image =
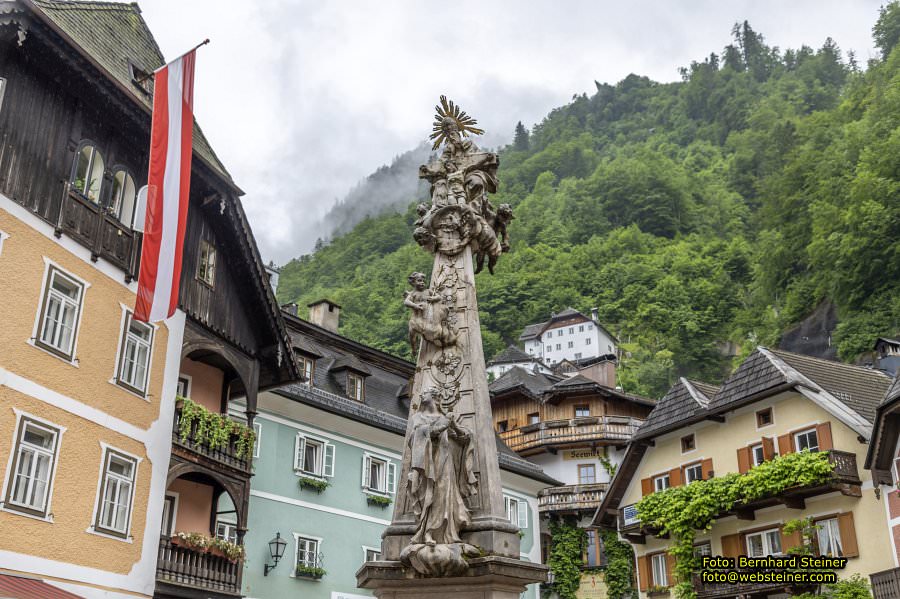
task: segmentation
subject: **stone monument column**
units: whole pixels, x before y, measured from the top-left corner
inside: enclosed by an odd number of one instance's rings
[[[499,256],[508,249],[507,225],[513,217],[508,204],[494,208],[487,196],[497,190],[498,155],[480,151],[467,136],[482,133],[475,120],[442,95],[431,137],[436,151],[443,146],[441,156],[420,168],[419,176],[431,183],[431,204],[419,204],[414,239],[435,257],[429,284],[424,273],[411,273],[404,303],[410,310],[409,341],[417,359],[405,445],[392,522],[383,536],[381,561],[365,563],[357,574],[358,587],[372,589],[379,599],[415,599],[437,591],[475,598],[516,598],[528,584],[546,580],[546,566],[520,560],[518,527],[509,522],[504,509],[495,434],[492,421],[474,278],[486,263],[492,274]]]

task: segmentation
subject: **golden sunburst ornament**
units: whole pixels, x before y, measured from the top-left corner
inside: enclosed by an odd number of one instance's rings
[[[447,128],[453,122],[461,135],[466,136],[470,134],[475,135],[481,135],[485,132],[481,129],[476,127],[478,121],[460,109],[452,100],[448,100],[443,94],[440,98],[440,104],[435,106],[436,111],[432,134],[430,135],[430,139],[435,140],[432,149],[436,150],[448,139]]]

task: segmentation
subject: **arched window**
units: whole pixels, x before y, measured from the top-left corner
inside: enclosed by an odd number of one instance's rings
[[[92,202],[99,203],[105,165],[101,154],[93,145],[87,144],[82,146],[77,155],[72,183],[73,189]]]
[[[109,212],[115,216],[122,224],[131,227],[133,220],[136,198],[136,189],[133,177],[125,169],[117,169],[113,175],[112,190]]]

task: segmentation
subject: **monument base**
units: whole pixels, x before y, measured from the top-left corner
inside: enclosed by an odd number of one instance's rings
[[[378,599],[434,599],[436,593],[451,594],[456,599],[518,599],[527,585],[546,581],[548,569],[545,565],[501,556],[489,556],[470,559],[468,569],[464,575],[452,577],[434,578],[422,578],[411,568],[404,567],[400,562],[390,561],[366,562],[357,573],[357,587],[371,589]]]

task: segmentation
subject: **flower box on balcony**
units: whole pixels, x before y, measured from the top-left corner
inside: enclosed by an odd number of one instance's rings
[[[308,566],[301,564],[297,566],[296,573],[297,577],[307,578],[315,580],[319,580],[327,574],[326,570],[320,567]]]
[[[229,454],[238,460],[246,460],[252,455],[255,442],[255,433],[250,427],[230,419],[225,415],[212,412],[189,398],[180,397],[176,398],[177,434],[181,443],[193,446],[201,446]]]

